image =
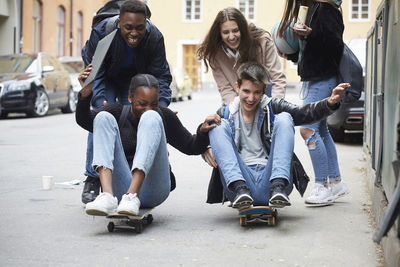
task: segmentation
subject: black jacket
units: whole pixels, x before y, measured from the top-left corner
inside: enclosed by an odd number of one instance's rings
[[[312,18],[310,25],[312,31],[305,41],[305,47],[300,61],[298,65],[298,73],[302,81],[314,81],[323,80],[338,75],[338,71],[341,57],[343,53],[343,42],[342,37],[344,29],[343,19],[339,9],[332,5],[327,3],[318,3],[319,7]]]
[[[203,153],[206,149],[209,143],[208,134],[200,133],[200,125],[197,130],[197,134],[193,135],[184,127],[179,119],[174,112],[167,108],[160,107],[158,111],[162,118],[167,141],[171,145],[180,151],[188,155],[198,155]],[[95,110],[90,110],[90,97],[82,99],[79,93],[78,102],[75,117],[76,115],[76,122],[83,128],[91,132],[93,131],[93,120],[98,113],[102,111],[106,111],[112,114],[118,123],[123,107],[121,104],[117,103],[107,105]],[[137,129],[139,121],[129,112],[125,123],[121,126],[120,131],[121,140],[125,155],[130,167],[131,167],[134,156],[135,155],[137,139]],[[171,171],[171,191],[175,184],[174,174]]]
[[[122,37],[119,29],[115,36],[97,76],[93,88],[92,106],[99,107],[103,105],[103,101],[106,100],[106,81],[110,83],[117,81],[114,90],[128,90],[131,79],[135,74],[142,73],[151,74],[156,77],[159,82],[159,102],[160,106],[166,107],[170,104],[171,94],[170,84],[172,80],[168,63],[166,59],[164,40],[163,36],[156,26],[147,20],[147,29],[145,35],[139,44],[134,50],[134,67],[129,69],[123,69],[124,62],[127,54],[126,44]],[[90,38],[87,42],[82,51],[82,57],[85,65],[90,64],[96,48],[99,41],[108,34],[106,31],[107,22],[112,18],[107,18],[96,25],[91,31]],[[116,21],[113,29],[117,29],[117,21]]]
[[[339,108],[339,104],[332,108],[328,107],[327,102],[327,98],[318,102],[312,103],[302,106],[298,106],[278,98],[271,98],[266,106],[262,110],[264,114],[260,132],[262,144],[266,149],[268,153],[270,152],[272,127],[268,119],[273,114],[278,114],[282,112],[288,112],[292,117],[295,125],[300,125],[312,123],[321,120],[330,115]],[[214,168],[211,177],[208,189],[207,203],[219,203],[223,202],[225,198],[223,193],[223,189],[221,181],[220,173],[218,168]],[[296,155],[293,154],[291,170],[293,177],[293,182],[302,197],[306,189],[309,179]],[[226,106],[224,105],[216,112],[223,118],[227,107]]]

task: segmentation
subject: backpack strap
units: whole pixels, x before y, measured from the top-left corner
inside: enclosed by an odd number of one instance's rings
[[[274,121],[275,116],[273,111],[271,101],[268,103],[269,111],[270,126],[271,124],[270,128],[272,129]]]
[[[118,125],[119,129],[121,129],[125,123],[130,110],[131,105],[123,105],[123,107],[120,118],[119,117]]]
[[[227,104],[224,111],[224,118],[227,119],[229,118],[230,111],[229,110],[229,104]]]

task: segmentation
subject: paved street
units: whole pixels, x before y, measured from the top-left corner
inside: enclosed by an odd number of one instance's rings
[[[170,147],[170,161],[177,180],[177,188],[161,206],[153,210],[154,222],[140,234],[130,231],[120,231],[109,233],[106,228],[108,221],[102,217],[92,217],[85,214],[80,199],[82,184],[71,189],[56,187],[49,191],[41,190],[41,175],[53,175],[56,183],[83,178],[86,138],[86,132],[76,125],[74,114],[54,113],[40,119],[14,118],[0,121],[0,217],[1,221],[0,236],[0,262],[2,266],[73,266],[272,266],[383,266],[372,238],[374,230],[371,226],[368,210],[370,204],[361,167],[363,158],[361,144],[338,144],[337,147],[342,174],[352,193],[330,207],[316,208],[305,207],[304,202],[296,190],[291,195],[292,206],[279,211],[278,225],[274,227],[240,227],[236,210],[218,204],[210,205],[205,203],[211,168],[198,156],[187,156]],[[207,90],[194,94],[193,100],[170,104],[171,109],[179,111],[178,116],[192,133],[207,114],[214,113],[220,102],[217,90]],[[314,176],[309,156],[297,130],[295,151],[301,159],[309,175]],[[290,90],[287,97],[288,101],[297,101],[298,91]],[[309,186],[306,195],[312,190],[313,181]]]

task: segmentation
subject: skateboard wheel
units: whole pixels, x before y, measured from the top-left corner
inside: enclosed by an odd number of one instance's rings
[[[139,223],[136,223],[135,228],[135,232],[137,233],[141,233],[143,229],[143,226],[141,222],[137,222]]]
[[[274,216],[270,216],[272,217],[268,218],[268,225],[273,226],[277,225],[276,224],[276,217]]]
[[[107,228],[109,232],[113,232],[115,227],[114,223],[113,222],[109,222],[109,225],[108,223]]]
[[[153,222],[153,218],[152,214],[149,214],[147,217],[147,223],[150,224]]]
[[[273,212],[273,216],[276,217],[278,216],[278,211],[275,209]]]
[[[240,217],[240,226],[246,226],[247,224],[246,217]]]

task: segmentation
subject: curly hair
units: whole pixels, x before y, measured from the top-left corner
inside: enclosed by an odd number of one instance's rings
[[[127,0],[122,3],[120,10],[120,16],[127,12],[132,13],[138,13],[143,14],[146,18],[150,19],[151,15],[151,13],[147,5],[143,2],[139,0]]]
[[[211,27],[204,40],[197,51],[197,56],[199,60],[203,60],[206,67],[206,71],[208,71],[208,64],[212,69],[218,49],[224,44],[221,35],[221,25],[227,21],[234,21],[237,23],[240,33],[240,46],[239,44],[240,63],[251,61],[256,61],[257,46],[261,46],[260,45],[257,39],[267,32],[257,27],[253,24],[249,25],[243,14],[237,9],[233,7],[228,7],[218,12],[218,13]]]

